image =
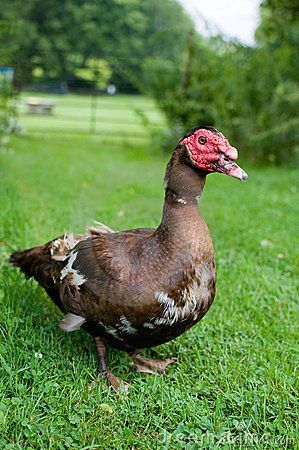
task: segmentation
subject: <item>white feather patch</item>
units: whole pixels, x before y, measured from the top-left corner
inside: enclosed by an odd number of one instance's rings
[[[65,234],[63,238],[61,238],[54,240],[51,244],[50,251],[52,259],[58,261],[63,261],[67,258],[70,251],[74,248],[76,244],[82,240],[86,239],[87,238],[81,235],[76,237],[74,237],[73,233],[70,234],[66,235]]]
[[[135,334],[137,331],[137,329],[133,327],[131,323],[129,321],[125,316],[121,316],[120,319],[121,324],[118,324],[117,326],[120,331],[130,334]]]
[[[144,328],[154,329],[155,327],[155,325],[149,322],[144,322],[143,325]]]
[[[78,253],[73,251],[69,254],[69,258],[68,262],[65,267],[61,270],[61,274],[60,279],[61,281],[67,276],[71,274],[72,275],[69,282],[72,285],[79,286],[86,282],[87,281],[81,273],[77,270],[72,267],[73,264],[76,259]]]
[[[210,269],[206,267],[202,267],[201,270],[196,270],[196,277],[187,287],[182,289],[179,293],[182,305],[177,306],[172,298],[168,296],[168,294],[164,292],[156,292],[155,297],[159,304],[163,306],[164,309],[161,317],[158,318],[153,322],[157,325],[162,325],[164,324],[170,326],[179,321],[183,321],[192,316],[195,320],[198,316],[199,308],[205,309],[210,301],[210,290],[209,285],[211,278]]]
[[[186,205],[187,204],[186,200],[182,198],[178,198],[177,201],[179,203]]]
[[[71,313],[67,313],[64,317],[59,326],[64,332],[71,332],[79,329],[86,320],[85,318]]]
[[[189,287],[189,298],[183,306],[176,306],[174,300],[168,296],[163,292],[156,292],[155,297],[159,303],[164,306],[164,310],[161,318],[155,319],[155,324],[159,325],[163,324],[170,325],[189,317],[191,314],[195,312],[197,304],[197,300],[193,294],[191,287]],[[181,294],[182,298],[183,299],[187,297],[187,291],[188,290],[184,289]]]
[[[156,324],[154,325],[172,325],[173,321],[172,321],[167,318],[161,317],[156,319],[155,319],[154,323]]]
[[[99,321],[99,325],[103,327],[107,334],[109,334],[114,337],[114,338],[119,340],[123,340],[119,335],[117,329],[114,327],[110,325],[104,325],[103,322]]]

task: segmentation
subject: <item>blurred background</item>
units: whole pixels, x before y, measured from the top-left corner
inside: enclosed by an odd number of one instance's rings
[[[271,164],[293,164],[298,158],[298,49],[298,3],[294,0],[241,0],[237,1],[161,0],[51,0],[39,1],[3,0],[0,15],[0,128],[2,146],[8,146],[10,133],[97,133],[107,138],[120,135],[149,141],[152,146],[170,151],[184,130],[199,124],[209,124],[221,129],[242,152],[253,161]]]

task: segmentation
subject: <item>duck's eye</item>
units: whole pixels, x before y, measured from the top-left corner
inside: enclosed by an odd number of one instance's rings
[[[205,144],[207,141],[206,137],[202,136],[199,136],[198,138],[198,142],[201,144]]]

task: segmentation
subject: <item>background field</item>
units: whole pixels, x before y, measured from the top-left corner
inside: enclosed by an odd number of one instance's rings
[[[296,258],[295,249],[298,244],[298,173],[288,168],[257,168],[241,163],[250,175],[247,185],[221,175],[209,175],[200,208],[213,236],[218,270],[218,291],[214,305],[205,319],[179,339],[143,353],[157,357],[178,356],[178,363],[171,366],[164,378],[129,372],[129,357],[115,350],[109,352],[109,362],[113,371],[132,383],[128,394],[118,396],[106,390],[104,382],[96,376],[97,357],[90,337],[82,331],[65,335],[57,327],[62,315],[33,280],[28,281],[5,261],[12,249],[29,247],[44,242],[66,231],[82,232],[94,220],[100,220],[115,229],[158,225],[161,214],[163,198],[162,178],[168,157],[152,152],[148,134],[134,114],[136,104],[145,110],[159,127],[162,123],[152,103],[146,99],[131,97],[102,98],[98,101],[112,114],[98,126],[108,134],[84,134],[89,98],[56,97],[57,109],[53,118],[20,115],[20,123],[27,125],[28,135],[13,138],[8,149],[1,151],[1,191],[0,204],[1,226],[1,352],[0,448],[9,449],[48,449],[205,448],[296,448],[297,389],[296,382],[296,315],[298,311],[295,271]],[[87,106],[76,110],[80,102]]]
[[[19,114],[20,122],[28,132],[51,132],[69,134],[89,133],[92,126],[94,133],[99,133],[104,137],[116,139],[121,139],[134,136],[135,139],[144,139],[148,138],[148,130],[145,129],[143,119],[145,117],[151,130],[163,128],[164,123],[162,114],[154,107],[153,100],[135,95],[123,95],[109,96],[105,95],[94,97],[86,95],[57,95],[26,92],[21,95],[18,102],[19,106]],[[36,115],[28,114],[28,107],[26,104],[27,98],[36,97],[45,99],[54,102],[53,113],[50,115]],[[96,104],[96,114],[94,115],[94,104]],[[96,121],[94,126],[93,121],[94,117]]]

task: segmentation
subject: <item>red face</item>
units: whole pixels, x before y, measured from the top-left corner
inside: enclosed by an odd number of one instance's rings
[[[191,159],[194,165],[207,172],[220,172],[239,179],[243,181],[246,181],[248,177],[245,171],[238,166],[234,161],[238,158],[238,154],[237,149],[231,146],[226,138],[219,132],[216,134],[209,130],[205,129],[198,129],[192,134],[181,141],[181,143],[186,145]]]

